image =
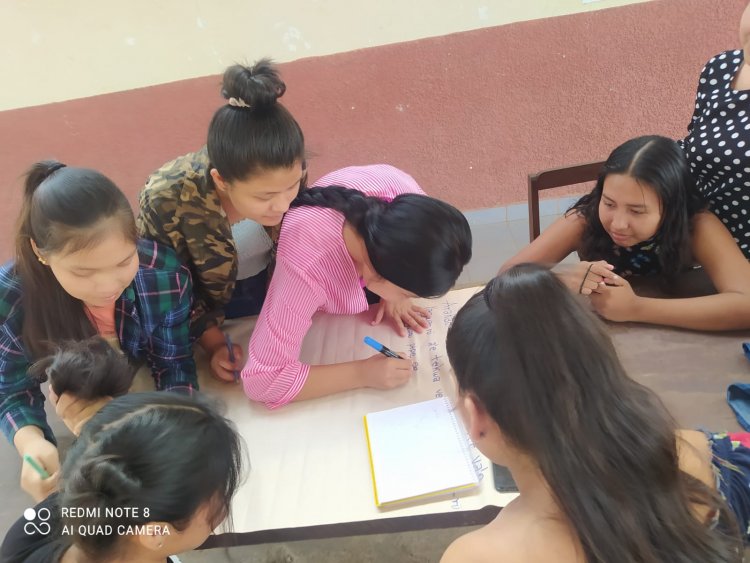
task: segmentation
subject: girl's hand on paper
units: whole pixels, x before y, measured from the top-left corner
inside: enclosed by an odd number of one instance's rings
[[[399,359],[387,357],[382,354],[376,354],[363,361],[363,370],[364,386],[384,390],[390,389],[401,386],[408,382],[412,373],[412,363],[401,354],[402,359]]]
[[[414,304],[412,300],[408,298],[396,302],[392,302],[382,299],[377,306],[375,318],[371,325],[377,325],[381,323],[384,318],[389,319],[394,327],[395,331],[402,337],[407,335],[407,327],[418,333],[423,332],[423,329],[429,326],[428,320],[430,316],[427,310]]]

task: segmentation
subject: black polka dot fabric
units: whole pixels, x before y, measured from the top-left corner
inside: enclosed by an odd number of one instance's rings
[[[750,259],[750,91],[734,91],[730,84],[743,62],[743,50],[722,52],[707,63],[700,76],[694,113],[688,129],[689,133],[681,142],[698,187],[710,205],[712,210],[731,232],[746,257]]]

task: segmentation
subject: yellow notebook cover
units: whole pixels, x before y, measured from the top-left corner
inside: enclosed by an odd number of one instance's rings
[[[452,408],[448,399],[444,397],[365,415],[364,424],[369,453],[375,500],[377,507],[385,507],[400,503],[413,502],[476,487],[479,479],[473,464],[467,434]]]

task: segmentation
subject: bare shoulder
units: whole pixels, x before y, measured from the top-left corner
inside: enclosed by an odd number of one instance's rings
[[[750,291],[750,263],[745,257],[731,234],[721,221],[712,212],[701,212],[694,216],[692,224],[693,228],[691,246],[694,259],[703,267],[719,293],[730,292],[735,292],[747,295]]]
[[[689,430],[678,430],[676,436],[677,442],[678,462],[681,470],[704,482],[706,484],[710,486],[714,485],[713,471],[711,463],[712,457],[711,449],[705,434],[699,431]]]
[[[493,562],[504,563],[514,563],[519,560],[511,558],[512,546],[508,545],[502,529],[490,525],[464,535],[452,542],[441,559],[441,563],[489,563]]]
[[[576,551],[574,544],[558,523],[545,519],[537,520],[523,516],[507,518],[503,522],[500,517],[489,525],[458,538],[448,547],[440,563],[545,563],[554,560],[560,563],[577,563],[581,561]]]
[[[692,224],[694,228],[698,227],[705,228],[708,224],[709,228],[717,225],[722,226],[724,225],[722,223],[714,213],[709,210],[704,210],[696,213],[692,218]]]
[[[716,242],[717,236],[724,243],[731,241],[731,245],[736,245],[728,229],[713,212],[705,210],[695,214],[692,219],[691,225],[692,227],[692,236],[693,246],[706,242],[707,240],[712,243]]]
[[[482,543],[476,539],[477,531],[461,536],[452,542],[442,556],[440,563],[445,563],[476,562],[481,560],[476,557],[476,550]]]

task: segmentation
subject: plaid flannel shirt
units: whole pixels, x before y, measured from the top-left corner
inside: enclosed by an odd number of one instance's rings
[[[181,264],[173,251],[152,241],[140,240],[138,244],[140,267],[134,279],[115,303],[115,329],[123,352],[132,360],[138,362],[145,360],[150,368],[158,390],[170,390],[191,393],[199,388],[189,331],[192,290],[189,270]],[[0,430],[12,442],[17,430],[28,425],[35,425],[42,429],[46,438],[54,444],[55,439],[47,422],[44,407],[44,398],[39,385],[26,374],[31,362],[22,342],[23,312],[22,307],[22,286],[11,261],[0,268]]]

